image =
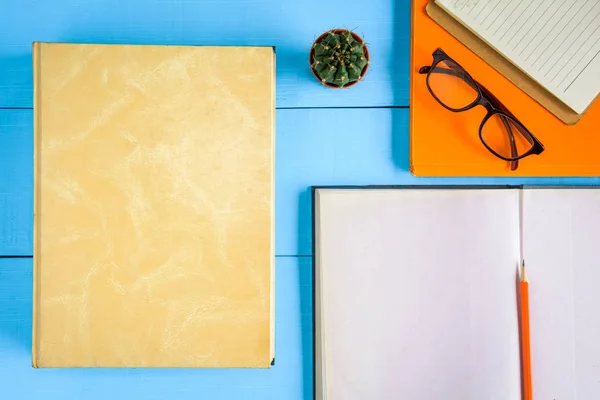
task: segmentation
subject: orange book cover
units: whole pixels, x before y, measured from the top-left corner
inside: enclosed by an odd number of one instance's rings
[[[429,17],[425,9],[430,0],[413,0],[412,11],[411,66],[410,151],[410,172],[417,176],[600,176],[600,100],[593,103],[576,125],[567,125],[501,74]],[[434,51],[439,48],[465,69],[474,79],[487,89],[509,109],[514,115],[543,145],[545,150],[539,155],[531,155],[520,160],[517,170],[511,170],[510,163],[495,156],[483,144],[479,136],[479,127],[487,112],[484,107],[479,106],[463,112],[453,112],[446,109],[431,95],[426,84],[426,74],[419,74],[419,68],[432,65]]]

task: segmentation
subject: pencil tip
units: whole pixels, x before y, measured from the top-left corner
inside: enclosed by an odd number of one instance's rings
[[[524,260],[522,260],[521,267],[521,280],[522,282],[526,282],[528,281],[527,276]]]

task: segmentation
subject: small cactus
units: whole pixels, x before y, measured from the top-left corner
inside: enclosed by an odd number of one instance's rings
[[[311,67],[323,84],[338,87],[343,87],[355,83],[361,79],[369,60],[365,51],[365,46],[363,42],[355,39],[350,31],[329,31],[318,39],[313,45]]]

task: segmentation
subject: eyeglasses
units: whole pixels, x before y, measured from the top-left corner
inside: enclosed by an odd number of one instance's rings
[[[544,151],[543,145],[495,96],[471,77],[468,72],[452,59],[441,49],[437,49],[433,54],[433,65],[420,68],[419,74],[427,74],[426,81],[427,87],[432,96],[445,108],[453,112],[463,112],[480,105],[486,108],[487,112],[479,127],[479,136],[484,146],[493,154],[503,160],[511,162],[511,170],[515,171],[518,167],[518,160],[533,154],[538,155]]]

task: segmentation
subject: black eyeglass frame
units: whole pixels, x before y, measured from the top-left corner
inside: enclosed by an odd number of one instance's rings
[[[483,106],[488,111],[481,123],[479,129],[479,136],[482,143],[490,152],[499,158],[513,163],[512,167],[513,171],[517,166],[517,161],[531,155],[540,155],[544,150],[544,146],[492,93],[479,83],[458,63],[445,53],[442,49],[438,48],[433,53],[433,61],[431,65],[419,68],[419,74],[427,74],[426,83],[429,92],[435,98],[437,102],[450,111],[455,112],[462,112],[467,111],[479,105]],[[436,96],[429,83],[431,72],[441,61],[450,61],[458,67],[464,76],[461,76],[451,69],[440,69],[435,71],[455,76],[463,80],[477,92],[477,97],[473,102],[464,107],[457,109],[449,107]],[[483,128],[485,124],[490,118],[496,114],[500,116],[507,129],[513,157],[507,157],[503,156],[498,153],[486,143],[483,137]],[[510,127],[505,118],[507,118],[525,135],[531,139],[532,147],[526,152],[521,155],[516,155],[517,152],[514,135]]]

